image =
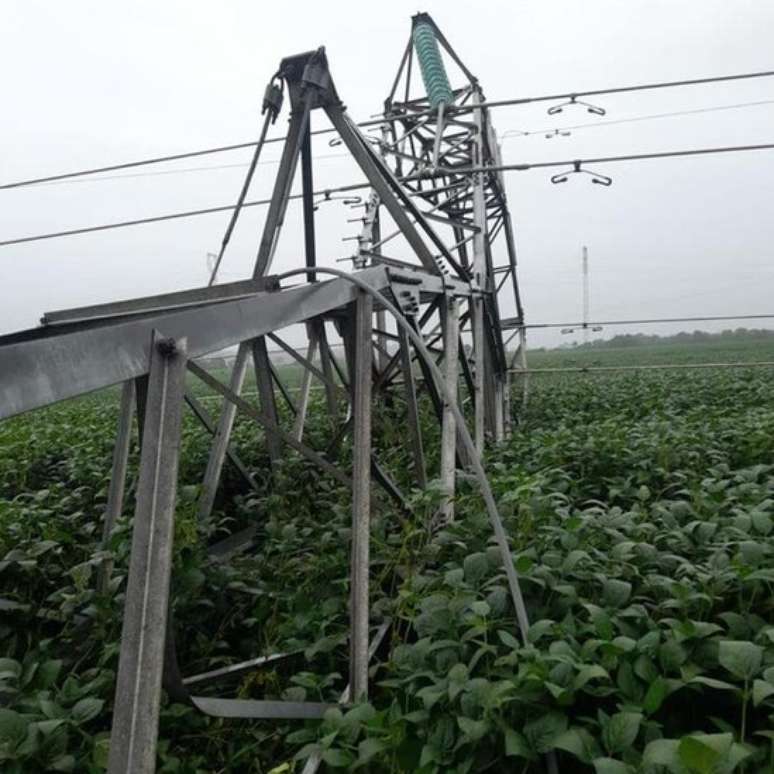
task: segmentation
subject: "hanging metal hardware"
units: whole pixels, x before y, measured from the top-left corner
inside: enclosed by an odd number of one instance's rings
[[[550,115],[555,115],[563,112],[564,108],[570,106],[579,105],[585,107],[589,113],[601,116],[606,115],[606,110],[600,107],[584,101],[577,99],[577,95],[571,94],[569,100],[550,107],[548,108],[547,113]]]
[[[320,204],[332,201],[341,201],[342,203],[351,207],[356,207],[362,204],[362,197],[358,196],[341,196],[333,195],[331,190],[326,189],[322,194],[322,198],[317,200],[314,207],[315,211],[319,209]]]
[[[261,111],[262,115],[268,112],[271,116],[271,124],[275,123],[278,116],[281,110],[283,99],[283,80],[280,72],[277,72],[267,85],[264,94]]]
[[[571,131],[558,128],[555,128],[546,133],[545,133],[544,137],[549,139],[555,137],[561,136],[562,137],[566,137],[572,135]]]
[[[583,173],[590,175],[592,178],[591,182],[599,185],[608,186],[612,185],[612,178],[580,167],[583,163],[580,159],[573,161],[573,169],[553,175],[550,179],[553,184],[566,183],[570,174]]]

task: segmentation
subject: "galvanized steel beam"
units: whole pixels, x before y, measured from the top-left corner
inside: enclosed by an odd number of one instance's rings
[[[150,376],[126,597],[108,767],[109,774],[152,774],[155,770],[159,711],[169,597],[176,491],[186,360],[186,339],[169,339],[154,332],[150,348]]]

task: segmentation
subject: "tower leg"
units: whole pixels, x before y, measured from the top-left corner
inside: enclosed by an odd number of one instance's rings
[[[150,372],[126,598],[108,768],[109,774],[151,774],[155,771],[159,713],[168,609],[174,527],[174,517],[186,364],[186,339],[175,341],[163,338],[155,331],[151,352]]]
[[[358,296],[355,306],[355,313],[353,358],[354,372],[351,377],[353,386],[353,441],[352,504],[351,593],[350,680],[352,700],[367,699],[368,691],[369,602],[370,477],[371,459],[371,448],[372,310],[373,306],[371,296],[361,292]]]

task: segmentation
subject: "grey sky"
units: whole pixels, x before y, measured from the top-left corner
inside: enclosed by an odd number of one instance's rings
[[[352,3],[169,2],[48,2],[5,0],[0,35],[0,63],[4,72],[1,182],[255,138],[263,87],[283,56],[325,44],[337,87],[352,116],[361,120],[378,111],[390,86],[416,10],[428,10],[492,99],[774,68],[774,5],[765,0],[615,0],[500,2]],[[580,245],[590,247],[592,317],[627,317],[772,312],[774,151],[599,167],[615,181],[608,189],[580,177],[555,187],[547,170],[508,174],[506,182],[515,224],[525,308],[531,322],[578,318],[580,307]],[[204,284],[206,252],[217,249],[228,217],[220,215],[3,248],[2,332],[34,325],[42,311]],[[0,235],[5,238],[233,202],[245,171],[243,167],[34,187],[0,192]],[[579,130],[566,138],[508,137],[502,143],[506,163],[774,141],[774,104],[736,110]],[[774,78],[598,98],[611,119],[774,98]],[[493,118],[498,132],[594,122],[594,117],[578,109],[550,118],[542,105],[497,109]],[[223,280],[245,277],[251,268],[265,210],[246,210],[224,261]],[[332,203],[320,212],[320,262],[330,264],[352,251],[339,237],[356,234],[348,209]],[[321,158],[314,169],[317,188],[363,179],[347,158]],[[273,268],[300,265],[302,237],[294,207]],[[247,163],[249,152],[237,152],[137,170],[143,172]],[[275,166],[260,166],[250,197],[269,194]],[[559,334],[534,333],[533,344],[557,343]],[[323,156],[343,152],[320,139],[315,151]],[[264,159],[277,159],[280,145],[268,146]],[[281,134],[288,116],[285,109],[274,131]]]

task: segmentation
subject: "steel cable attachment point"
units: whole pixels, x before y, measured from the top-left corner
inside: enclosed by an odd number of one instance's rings
[[[612,185],[612,179],[608,176],[585,169],[581,168],[582,164],[582,160],[573,160],[573,169],[553,175],[550,179],[553,184],[566,183],[570,174],[582,173],[590,175],[592,178],[591,182],[599,185],[608,186]]]
[[[322,203],[333,201],[341,201],[345,205],[355,208],[363,204],[362,196],[334,196],[332,194],[335,189],[326,189],[321,192],[322,196],[315,204],[313,209],[317,211]]]
[[[606,115],[606,110],[600,107],[578,99],[576,94],[571,94],[568,100],[548,108],[546,112],[550,115],[555,115],[563,112],[565,107],[577,105],[585,107],[587,111],[592,114],[602,116]]]
[[[212,286],[215,282],[224,254],[242,209],[257,165],[265,142],[269,126],[275,122],[280,112],[283,100],[283,82],[281,72],[276,72],[265,89],[261,112],[265,117],[260,136],[255,148],[251,162],[226,230],[207,285]]]
[[[280,72],[276,72],[266,87],[261,110],[262,115],[268,112],[271,117],[271,124],[275,123],[278,116],[281,110],[283,99],[283,83]]]

